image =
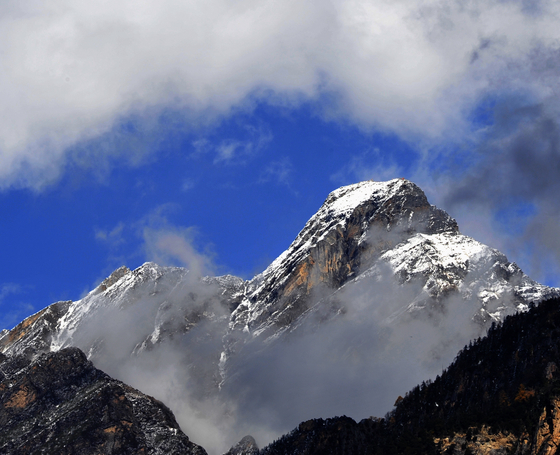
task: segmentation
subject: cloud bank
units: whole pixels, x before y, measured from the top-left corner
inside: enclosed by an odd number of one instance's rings
[[[119,142],[118,135],[131,135],[125,125],[142,132],[145,143],[161,124],[156,120],[170,110],[181,114],[191,127],[261,102],[293,106],[305,101],[313,103],[321,115],[424,140],[472,134],[469,114],[486,95],[508,91],[523,94],[535,102],[547,103],[557,86],[553,54],[558,48],[558,6],[557,2],[445,1],[334,1],[284,2],[245,0],[232,3],[224,0],[194,1],[117,1],[89,5],[68,0],[28,1],[3,3],[0,7],[0,97],[0,179],[1,185],[38,186],[56,177],[67,160],[81,160],[81,154],[106,155],[136,160],[143,151],[141,146]],[[97,138],[103,138],[91,151],[86,144]],[[234,144],[222,151],[225,160]]]

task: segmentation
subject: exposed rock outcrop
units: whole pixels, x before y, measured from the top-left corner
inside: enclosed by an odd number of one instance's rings
[[[180,430],[171,411],[160,402],[108,376],[94,367],[77,348],[68,348],[55,353],[44,354],[31,361],[22,356],[10,357],[2,356],[0,363],[0,453],[15,455],[42,454],[71,454],[75,455],[96,454],[179,454],[206,455],[205,451],[194,443]]]
[[[224,455],[259,455],[259,449],[255,440],[252,436],[249,435],[244,437]]]
[[[553,455],[557,453],[560,445],[560,397],[554,397],[545,406],[539,419],[537,430],[534,439],[533,451],[531,451],[531,455]]]
[[[484,426],[480,429],[476,428],[471,428],[464,432],[455,433],[452,437],[436,438],[434,440],[437,453],[443,455],[464,455],[468,454],[485,455],[508,455],[512,454],[523,455],[528,455],[531,448],[528,435],[524,435],[518,436],[509,432],[494,432],[489,428]]]

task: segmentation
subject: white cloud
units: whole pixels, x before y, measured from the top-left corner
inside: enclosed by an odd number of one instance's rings
[[[264,149],[271,141],[273,137],[269,129],[263,126],[257,127],[250,125],[245,125],[243,129],[247,139],[243,140],[233,139],[228,139],[222,140],[219,144],[215,146],[215,153],[214,164],[225,163],[230,164],[243,162],[245,158],[251,157]],[[195,153],[200,153],[197,146],[201,141],[195,141]],[[202,143],[207,150],[210,144],[208,140],[207,141]]]
[[[256,98],[283,104],[318,99],[325,93],[334,104],[323,106],[327,115],[348,118],[364,127],[377,127],[415,136],[437,137],[444,133],[465,134],[464,115],[488,89],[529,91],[536,98],[549,94],[554,78],[534,80],[526,69],[527,56],[535,47],[557,48],[560,29],[556,26],[560,5],[552,1],[541,1],[530,11],[523,2],[479,1],[366,1],[362,0],[308,1],[241,0],[233,3],[225,0],[192,1],[154,0],[85,3],[66,0],[3,2],[0,8],[0,98],[0,181],[4,184],[36,185],[56,176],[70,146],[110,131],[117,121],[128,115],[152,117],[163,107],[181,110],[190,123],[227,114]],[[224,159],[240,149],[232,144],[222,149]]]
[[[186,192],[192,189],[196,186],[196,182],[192,179],[188,178],[186,178],[183,182],[181,186],[181,191]]]
[[[379,148],[374,148],[351,157],[346,165],[330,177],[330,180],[340,185],[346,185],[358,181],[368,180],[383,181],[390,180],[394,178],[402,177],[405,173],[403,167],[393,161],[393,157],[385,158],[383,157]]]
[[[270,181],[274,181],[280,184],[290,187],[292,179],[291,177],[293,173],[293,166],[290,159],[288,157],[284,157],[279,160],[271,162],[264,170],[261,174],[259,179],[259,183],[265,183]]]
[[[225,140],[216,148],[217,154],[214,163],[224,162],[228,162],[232,161],[235,156],[240,149],[247,152],[251,150],[250,144],[244,144],[243,142],[235,140]]]
[[[207,276],[211,274],[212,266],[211,259],[207,256],[198,252],[192,245],[192,229],[185,229],[168,227],[158,230],[150,228],[144,228],[144,241],[148,259],[163,265],[177,265],[185,267],[197,277]]]
[[[186,267],[190,272],[192,277],[198,278],[204,276],[214,275],[215,267],[212,260],[212,254],[207,250],[211,246],[207,245],[205,251],[201,251],[194,245],[197,232],[195,227],[189,227],[177,226],[168,220],[167,215],[173,212],[177,207],[172,204],[165,204],[152,211],[142,219],[135,223],[135,229],[143,241],[144,258],[148,261],[152,261],[160,265]]]
[[[125,241],[123,237],[123,231],[125,226],[123,222],[119,222],[114,228],[110,230],[96,229],[94,231],[96,240],[109,243],[113,246],[116,246],[123,243]]]
[[[15,283],[2,283],[0,286],[0,307],[4,307],[2,312],[0,314],[0,330],[5,329],[11,329],[23,319],[30,314],[34,313],[36,310],[32,305],[14,296],[20,296],[25,294],[28,288]]]

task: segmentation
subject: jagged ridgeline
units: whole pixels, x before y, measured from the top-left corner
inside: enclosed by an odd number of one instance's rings
[[[339,417],[326,420],[317,419],[304,422],[291,432],[260,451],[260,455],[299,454],[487,454],[557,454],[560,441],[560,299],[551,299],[525,313],[508,316],[502,324],[493,324],[486,337],[468,345],[459,353],[452,365],[433,381],[424,382],[396,400],[396,408],[382,419],[370,418],[357,422],[347,417]]]
[[[187,435],[213,453],[222,453],[248,433],[262,446],[309,418],[344,414],[357,419],[390,411],[396,398],[424,380],[436,377],[466,343],[484,334],[490,326],[517,312],[527,310],[530,303],[560,295],[559,290],[536,283],[500,252],[462,234],[454,218],[430,203],[420,187],[402,178],[386,182],[365,181],[334,190],[286,250],[267,269],[248,281],[234,276],[201,277],[186,269],[147,263],[133,271],[122,266],[80,301],[56,302],[0,336],[0,352],[32,359],[41,353],[55,352],[67,347],[79,347],[96,367],[169,405]]]

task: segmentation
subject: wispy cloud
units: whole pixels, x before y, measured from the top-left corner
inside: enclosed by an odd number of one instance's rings
[[[196,184],[195,180],[187,178],[188,179],[183,180],[181,187],[181,191],[185,192],[190,190],[194,188],[196,185]]]
[[[32,304],[27,303],[22,299],[17,297],[25,294],[26,290],[25,286],[14,283],[2,283],[0,286],[0,307],[2,310],[0,316],[0,330],[5,329],[10,329],[20,322],[26,317],[36,311]]]
[[[114,246],[120,245],[125,241],[123,237],[123,232],[125,226],[123,222],[119,222],[115,227],[109,230],[99,229],[94,229],[95,235],[96,240],[102,241]]]
[[[244,132],[244,138],[240,139],[236,139],[230,138],[222,140],[211,149],[214,153],[214,164],[243,164],[249,159],[262,151],[272,141],[273,137],[269,129],[265,126],[256,127],[251,125],[246,125],[240,130]],[[208,141],[205,146],[208,147]]]
[[[180,266],[189,269],[193,276],[199,277],[213,275],[215,271],[213,260],[213,255],[210,250],[210,245],[206,245],[205,251],[200,251],[195,245],[195,240],[197,236],[197,228],[177,226],[168,219],[167,214],[175,208],[168,204],[158,207],[141,220],[136,223],[136,231],[142,237],[144,254],[146,260],[155,262],[160,265]]]
[[[195,159],[199,159],[205,156],[209,156],[213,159],[213,164],[244,164],[249,159],[264,150],[273,138],[270,128],[263,124],[256,126],[250,124],[240,125],[238,130],[239,136],[234,138],[233,137],[216,139],[211,136],[201,138],[194,141],[191,144],[194,150],[190,156]]]
[[[172,216],[179,208],[176,204],[168,203],[159,206],[149,211],[139,219],[127,223],[120,221],[115,226],[104,229],[95,228],[94,233],[95,239],[105,245],[108,249],[107,267],[104,271],[105,275],[99,277],[98,282],[105,278],[106,274],[110,273],[117,267],[124,265],[133,268],[145,261],[153,261],[160,265],[185,267],[191,271],[193,276],[202,276],[213,275],[215,270],[211,245],[197,246],[198,234],[197,228],[193,226],[188,227],[177,225],[171,221]]]
[[[294,167],[291,161],[288,157],[284,157],[279,160],[271,162],[264,170],[261,174],[259,179],[259,183],[266,183],[272,181],[290,187]]]
[[[374,148],[355,155],[349,159],[348,163],[337,172],[329,177],[332,181],[339,185],[344,185],[358,181],[368,180],[385,181],[404,176],[405,172],[403,166],[399,164],[390,155],[389,158],[383,157],[379,148]]]
[[[232,162],[236,155],[243,154],[245,155],[250,153],[254,145],[250,142],[243,142],[229,139],[221,142],[216,148],[217,155],[215,159],[214,158],[214,163],[227,162]]]
[[[22,289],[20,285],[12,283],[5,283],[0,286],[0,305],[1,305],[6,297],[13,294],[18,294],[22,292]]]
[[[144,230],[144,239],[147,258],[159,264],[166,265],[177,265],[188,268],[193,274],[200,277],[213,274],[213,267],[211,258],[207,255],[199,253],[193,245],[193,230],[188,228],[181,228],[168,226],[164,228],[158,229],[146,227]]]
[[[209,140],[205,138],[201,138],[194,141],[191,144],[194,150],[193,154],[191,155],[194,157],[199,157],[212,150],[212,147]]]

